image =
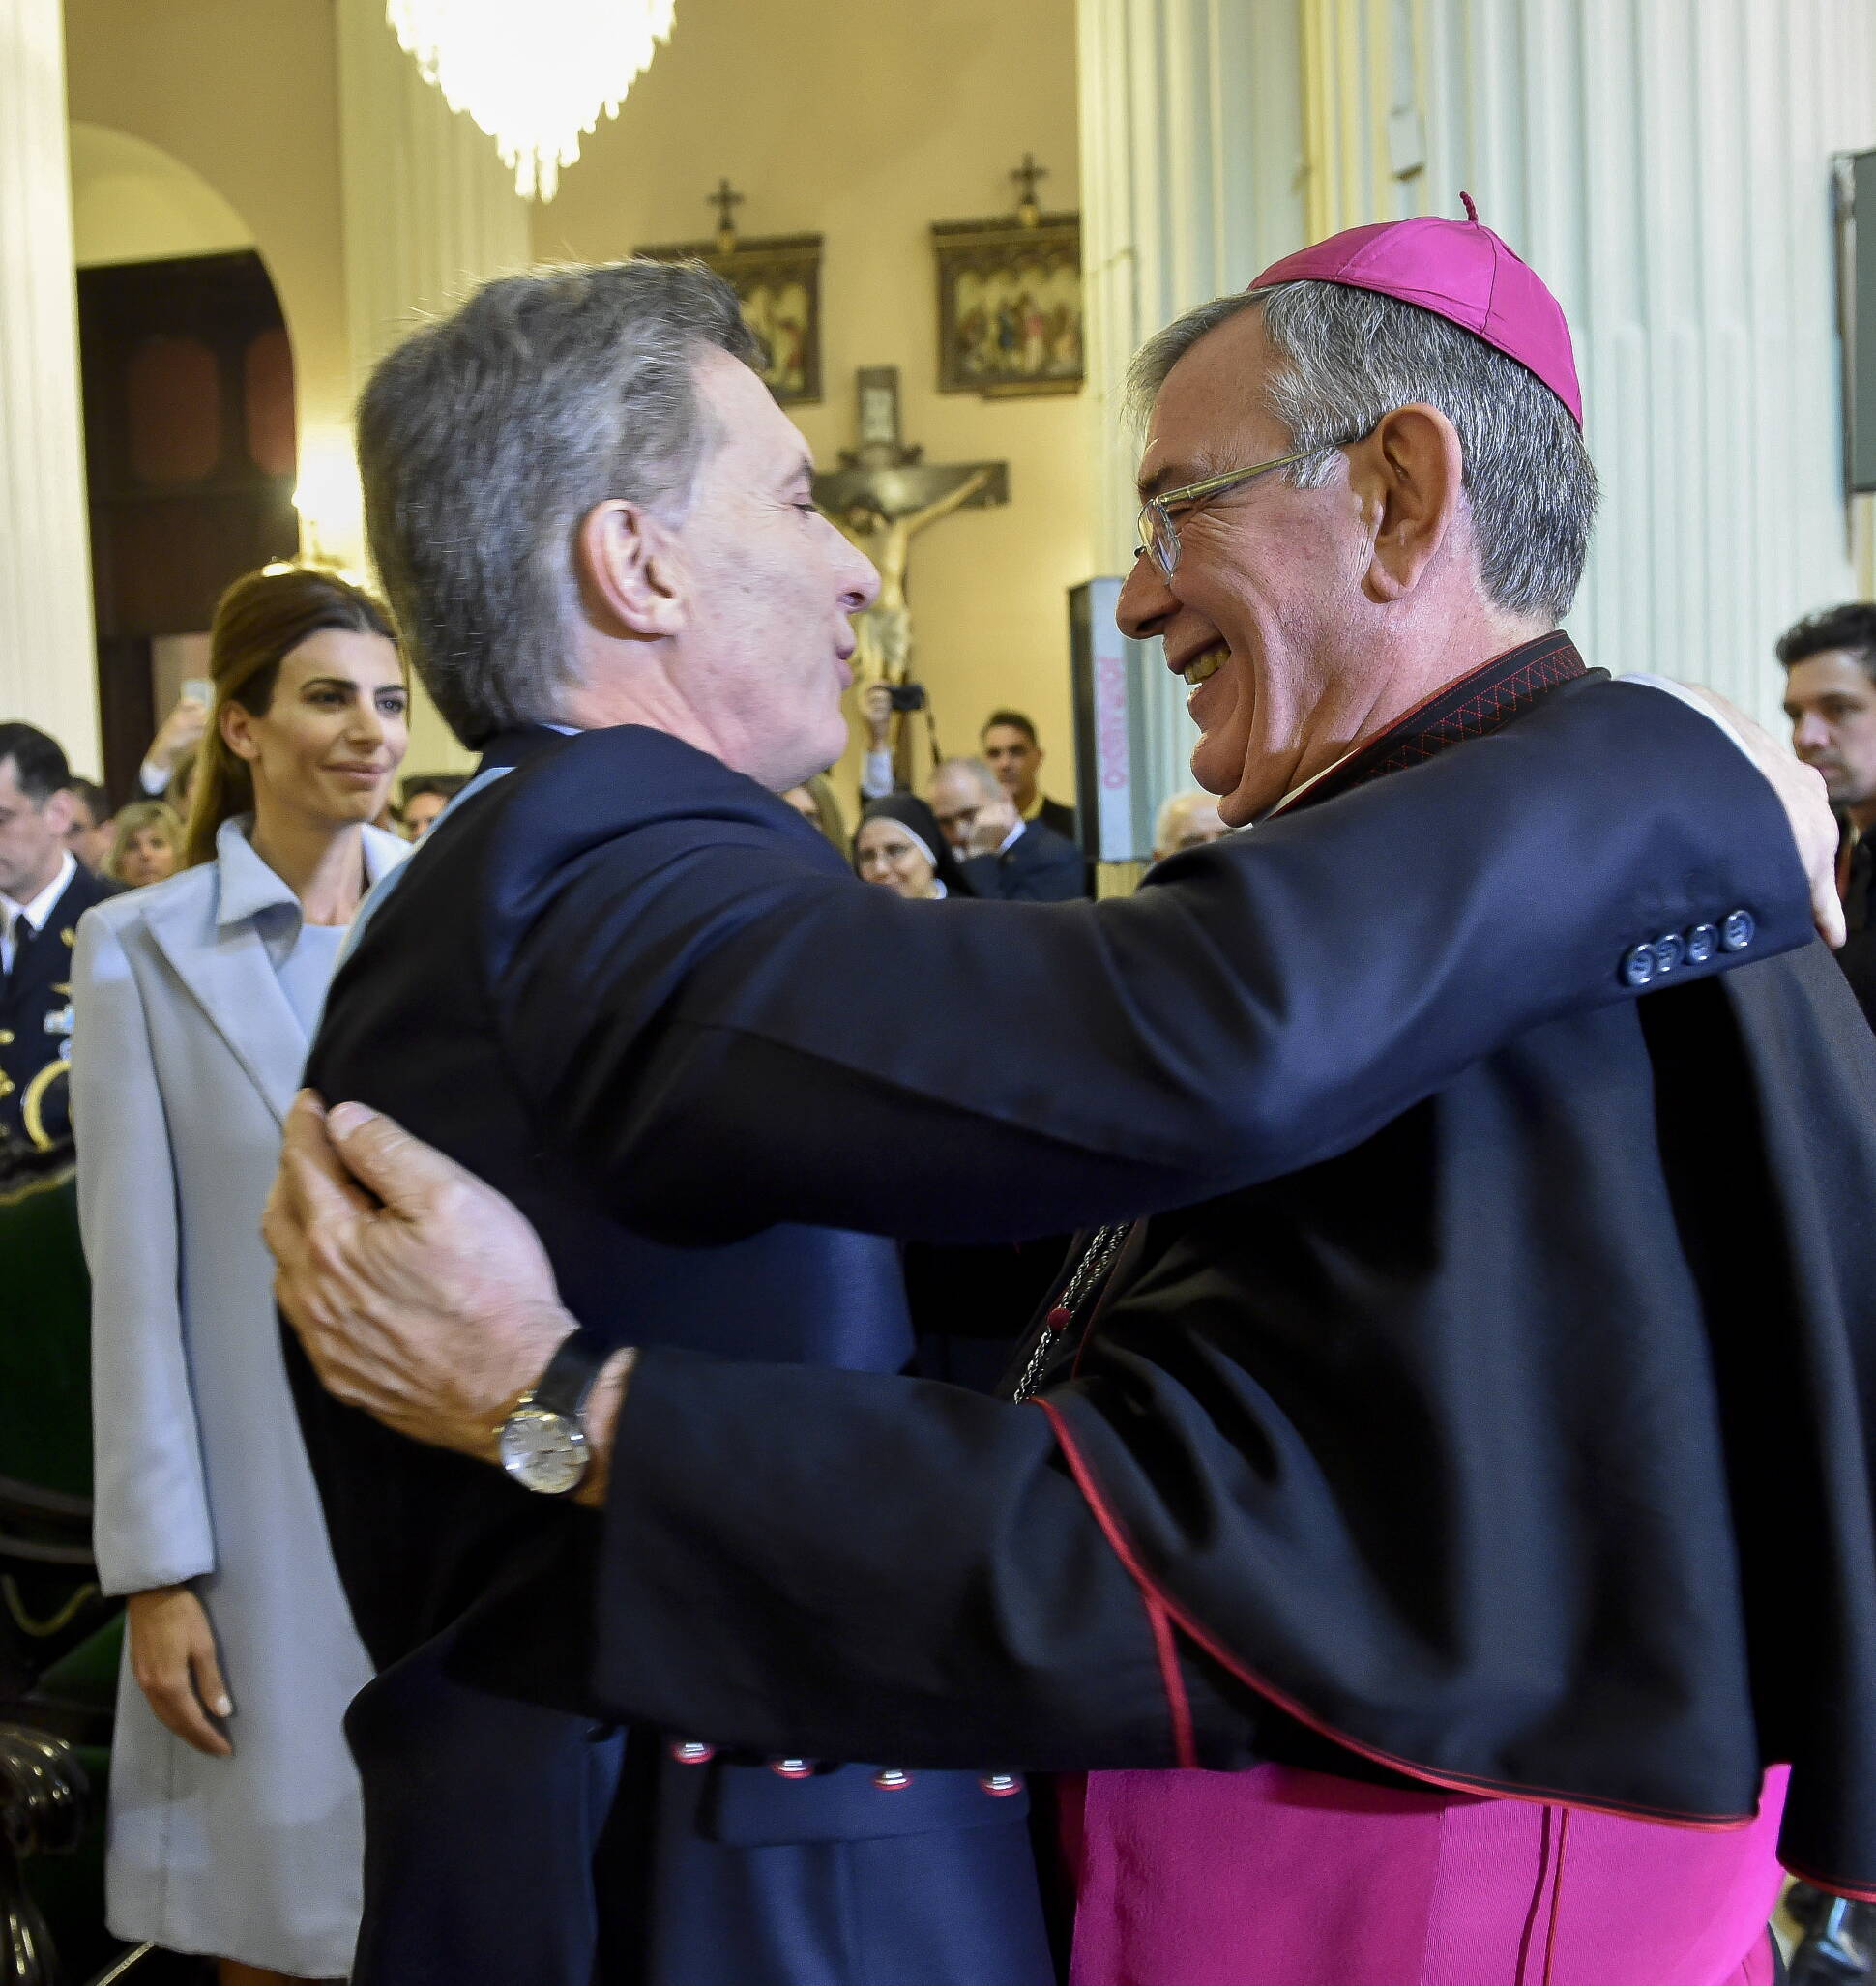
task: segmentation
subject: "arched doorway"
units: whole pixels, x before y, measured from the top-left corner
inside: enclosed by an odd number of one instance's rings
[[[118,131],[73,125],[74,235],[104,781],[117,801],[130,797],[150,737],[186,679],[205,675],[206,632],[219,593],[243,570],[297,552],[300,528],[293,505],[297,453],[291,348],[278,298],[245,222],[207,182],[158,147]]]

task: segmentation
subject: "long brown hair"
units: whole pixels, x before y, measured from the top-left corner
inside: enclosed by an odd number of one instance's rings
[[[190,867],[214,859],[217,833],[223,821],[253,808],[251,770],[228,745],[220,731],[221,711],[234,702],[256,717],[267,715],[284,657],[315,633],[329,628],[397,639],[387,608],[370,593],[328,569],[280,562],[242,576],[225,591],[217,607],[211,632],[210,671],[215,690],[214,704],[197,759],[182,864]]]

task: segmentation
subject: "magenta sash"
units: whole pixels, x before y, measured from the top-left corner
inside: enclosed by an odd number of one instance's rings
[[[1767,1986],[1773,1975],[1766,1927],[1781,1883],[1774,1851],[1784,1793],[1784,1767],[1768,1772],[1758,1819],[1740,1828],[1685,1827],[1529,1801],[1391,1790],[1290,1768],[1267,1767],[1242,1772],[1129,1771],[1089,1774],[1081,1818],[1071,1986]]]

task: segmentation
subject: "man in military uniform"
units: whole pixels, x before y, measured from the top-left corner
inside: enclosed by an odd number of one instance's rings
[[[24,1149],[49,1150],[71,1136],[67,1089],[72,1033],[70,964],[77,919],[115,891],[112,884],[90,875],[66,845],[74,811],[64,751],[51,737],[21,721],[0,722],[0,1160],[17,1158]]]

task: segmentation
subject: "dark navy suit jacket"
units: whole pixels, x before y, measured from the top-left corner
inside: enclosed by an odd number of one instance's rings
[[[978,897],[1009,901],[1064,901],[1088,894],[1086,866],[1077,846],[1040,819],[1026,823],[1022,833],[1002,853],[973,857],[962,864],[964,876]]]
[[[858,885],[817,832],[755,785],[665,735],[635,728],[520,741],[521,765],[431,832],[336,981],[308,1073],[324,1094],[382,1106],[511,1195],[542,1232],[569,1305],[597,1343],[892,1374],[909,1349],[892,1238],[1014,1240],[1193,1202],[1348,1148],[1502,1041],[1558,1016],[1629,999],[1620,961],[1658,931],[1750,906],[1766,951],[1808,937],[1808,898],[1772,793],[1715,726],[1653,690],[1601,685],[1391,785],[1389,805],[1331,808],[1262,845],[1254,832],[1189,854],[1133,899],[1099,904],[912,903]],[[966,1774],[878,1793],[866,1768],[785,1781],[757,1764],[672,1767],[647,1738],[622,1747],[593,1718],[598,1518],[523,1493],[484,1464],[409,1444],[323,1395],[288,1346],[308,1446],[360,1631],[384,1673],[351,1719],[367,1802],[367,1901],[360,1981],[509,1979],[517,1944],[537,1981],[650,1977],[691,1985],[852,1977],[1006,1980],[1041,1963],[1004,1806]],[[763,1482],[732,1442],[693,1453],[694,1481],[760,1540]],[[797,1634],[781,1680],[805,1688],[830,1651]],[[1117,1575],[1097,1541],[1083,1567],[1092,1623]],[[936,1644],[916,1684],[937,1708],[955,1687]],[[762,1748],[789,1752],[786,1710],[763,1719]],[[630,1651],[633,1622],[608,1617],[601,1639]]]
[[[70,1137],[69,1084],[58,1065],[69,1062],[71,1043],[71,976],[75,925],[84,912],[120,891],[121,885],[92,875],[80,863],[33,940],[22,950],[11,975],[0,976],[0,1157],[34,1148],[47,1149]],[[30,1097],[34,1106],[30,1125],[24,1109]]]

